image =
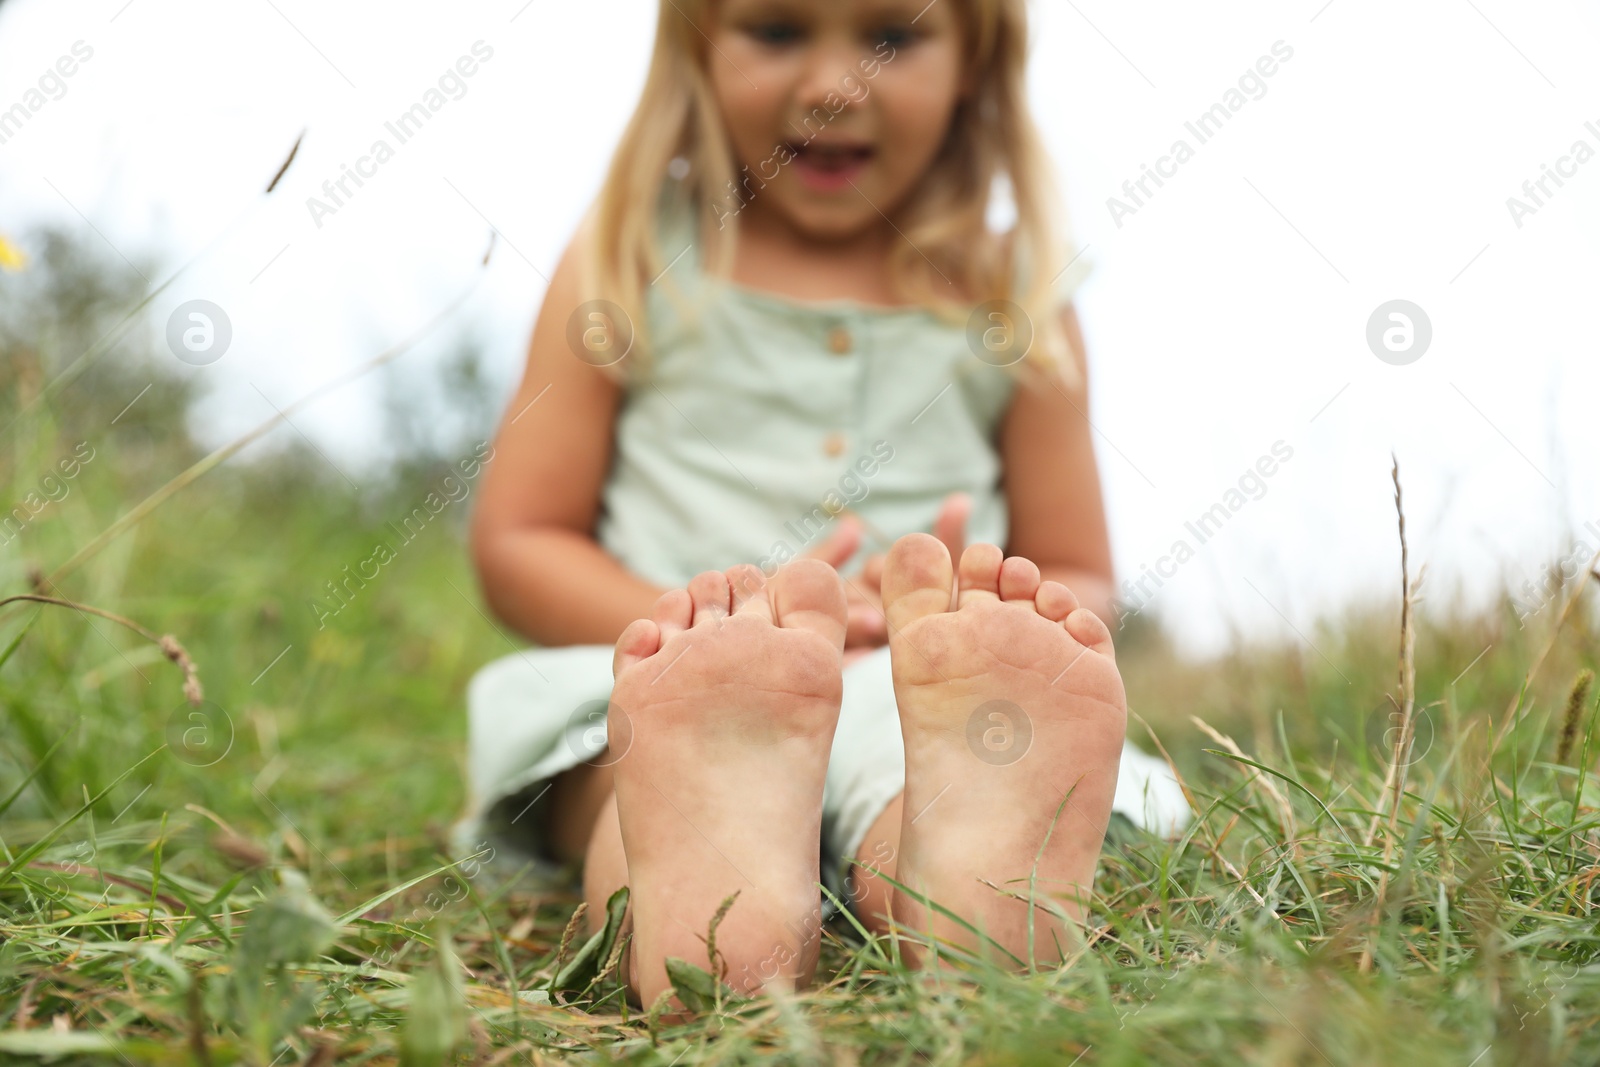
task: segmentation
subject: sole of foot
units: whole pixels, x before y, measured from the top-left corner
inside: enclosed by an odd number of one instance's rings
[[[895,687],[906,751],[906,783],[897,880],[914,892],[896,892],[893,916],[902,927],[975,953],[997,955],[995,945],[1026,965],[1058,963],[1075,943],[1110,816],[1126,724],[1126,701],[1108,627],[1059,582],[1042,581],[1036,564],[986,544],[969,545],[955,568],[943,543],[925,534],[911,534],[894,543],[884,567],[883,588]],[[967,920],[985,936],[979,937],[919,900],[919,894]]]
[[[672,956],[721,975],[736,992],[752,993],[769,984],[803,985],[815,967],[820,927],[818,875],[822,791],[840,704],[846,602],[837,572],[819,561],[799,559],[768,579],[753,565],[706,572],[657,601],[651,618],[631,623],[616,643],[609,729],[614,748],[627,747],[614,766],[616,800],[631,893],[632,927],[628,982],[646,1006],[670,986],[665,961]],[[738,897],[716,930],[716,965],[708,959],[707,938],[712,919],[734,893]]]

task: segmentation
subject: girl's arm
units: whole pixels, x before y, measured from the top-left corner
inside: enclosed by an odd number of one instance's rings
[[[1066,584],[1083,604],[1115,629],[1113,572],[1109,539],[1088,414],[1085,349],[1075,310],[1069,303],[1062,315],[1072,355],[1079,367],[1078,383],[1017,387],[999,434],[1003,477],[1009,503],[1010,535],[1007,554],[1025,557],[1037,563],[1043,577]]]
[[[579,302],[577,253],[583,244],[581,232],[565,253],[551,281],[533,333],[525,374],[496,434],[492,461],[486,468],[471,528],[471,551],[487,603],[501,620],[529,639],[548,646],[614,642],[629,622],[647,615],[663,590],[633,575],[600,548],[593,537],[602,486],[609,467],[620,387],[600,370],[577,358],[566,346],[567,320]]]

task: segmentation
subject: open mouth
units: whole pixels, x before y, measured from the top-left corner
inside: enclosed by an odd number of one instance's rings
[[[826,143],[814,141],[810,143],[791,143],[786,146],[794,153],[794,165],[799,176],[806,185],[818,190],[831,191],[848,185],[869,165],[875,154],[872,146],[856,143]]]

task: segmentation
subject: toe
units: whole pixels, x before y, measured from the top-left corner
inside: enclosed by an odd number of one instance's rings
[[[1066,628],[1073,638],[1086,647],[1105,656],[1114,658],[1113,644],[1109,628],[1096,614],[1085,608],[1080,607],[1070,613],[1065,620]]]
[[[1056,622],[1062,622],[1080,605],[1076,597],[1066,586],[1054,581],[1043,581],[1039,585],[1035,598],[1035,606],[1039,614]]]
[[[921,617],[950,611],[953,570],[949,552],[941,541],[925,533],[912,533],[899,538],[891,548],[884,565],[882,591],[885,614],[892,633]]]
[[[766,590],[767,579],[760,568],[751,564],[739,564],[725,571],[732,593],[732,608],[734,614],[753,614],[772,622],[772,610]]]
[[[959,566],[959,586],[958,605],[963,607],[978,600],[994,601],[999,598],[1000,574],[1004,557],[1002,550],[993,544],[975,543],[968,546],[962,554]]]
[[[690,581],[687,590],[693,604],[693,627],[717,626],[730,614],[731,590],[727,576],[722,571],[706,571],[698,574]]]
[[[1005,559],[1000,571],[999,582],[999,594],[1004,601],[1033,601],[1040,586],[1040,570],[1032,561],[1022,557],[1012,556]]]
[[[842,583],[836,571],[819,559],[799,559],[786,564],[771,581],[770,586],[774,617],[779,626],[791,629],[808,629],[821,635],[842,651],[846,626],[846,603]]]
[[[652,619],[660,631],[660,644],[664,644],[672,637],[688,628],[692,619],[693,605],[690,595],[686,590],[676,589],[663,594],[656,602],[652,611]]]
[[[616,677],[639,661],[652,655],[660,648],[661,632],[654,620],[639,619],[630,624],[623,632],[616,643],[613,661],[613,676]]]

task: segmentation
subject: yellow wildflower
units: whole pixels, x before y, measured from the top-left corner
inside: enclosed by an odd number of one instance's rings
[[[10,242],[4,235],[0,233],[0,269],[13,272],[21,271],[27,265],[27,256],[22,250]]]

